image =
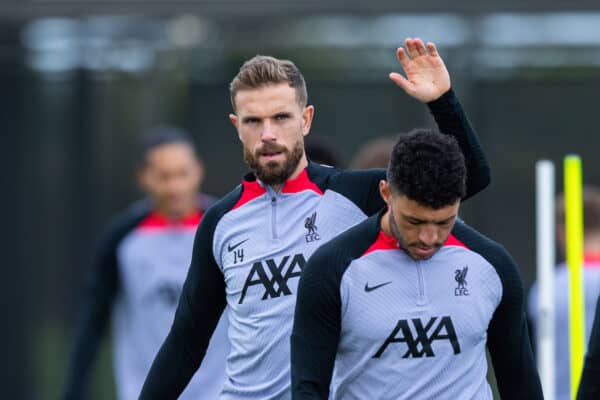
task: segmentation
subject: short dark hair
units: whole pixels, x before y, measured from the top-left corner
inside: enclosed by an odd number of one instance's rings
[[[148,153],[161,146],[173,144],[182,144],[190,147],[196,157],[199,158],[196,152],[194,143],[190,135],[184,129],[169,125],[160,125],[147,130],[142,138],[140,160],[140,165],[144,165]]]
[[[387,171],[387,179],[392,191],[403,195],[425,206],[437,209],[453,204],[464,196],[466,191],[466,169],[464,157],[458,144],[454,138],[429,129],[415,129],[408,133],[400,135],[392,150]]]
[[[255,89],[274,84],[286,83],[292,88],[296,89],[296,98],[301,107],[305,107],[307,103],[307,92],[305,80],[302,74],[298,68],[292,61],[279,59],[269,56],[258,55],[246,61],[241,67],[238,73],[233,79],[230,84],[230,98],[233,109],[236,110],[235,97],[239,91]]]

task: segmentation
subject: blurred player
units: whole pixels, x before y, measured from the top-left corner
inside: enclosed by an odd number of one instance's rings
[[[352,169],[358,169],[387,168],[391,151],[397,139],[393,137],[384,136],[373,139],[365,143],[354,156],[350,163],[349,167]]]
[[[289,399],[291,395],[289,345],[298,279],[307,259],[320,245],[379,210],[384,204],[378,193],[378,183],[385,175],[384,170],[344,171],[308,162],[304,148],[304,137],[309,133],[315,108],[308,104],[304,77],[292,62],[258,55],[244,64],[230,86],[233,113],[230,118],[243,145],[244,159],[252,170],[238,186],[210,209],[199,228],[194,247],[194,256],[171,331],[155,360],[143,388],[141,399],[173,399],[177,397],[200,364],[210,336],[225,305],[229,306],[229,334],[232,350],[227,362],[227,378],[220,399]],[[451,89],[449,75],[433,44],[424,45],[420,40],[406,39],[407,50],[397,49],[398,58],[407,76],[394,73],[389,77],[412,96],[429,106],[442,132],[456,136],[468,161],[469,171],[468,194],[475,194],[489,183],[489,169],[477,138]]]
[[[142,162],[139,173],[139,182],[149,198],[133,205],[112,221],[102,236],[95,256],[91,282],[87,290],[85,303],[78,326],[74,349],[68,371],[64,399],[84,399],[86,382],[109,319],[112,315],[114,371],[118,398],[122,400],[137,400],[144,380],[153,360],[171,325],[182,286],[190,264],[195,231],[212,199],[198,192],[203,179],[204,170],[191,141],[185,133],[173,127],[162,127],[151,132],[144,145]],[[225,362],[229,347],[226,335],[226,318],[224,317],[217,327],[203,366],[181,398],[186,399],[215,398],[222,388],[225,374]],[[204,288],[209,292],[215,288]]]
[[[542,399],[541,388],[529,342],[523,299],[523,290],[517,267],[505,249],[457,219],[461,199],[465,193],[466,170],[460,148],[453,139],[430,130],[416,130],[400,137],[392,152],[386,180],[380,182],[380,192],[387,205],[382,211],[325,244],[309,259],[299,283],[291,350],[293,399],[494,399],[487,379],[486,345],[489,350],[501,396],[505,399]]]
[[[585,304],[585,341],[589,339],[596,306],[596,300],[600,294],[600,189],[592,186],[585,186],[583,190],[584,246],[583,283]],[[570,400],[569,312],[568,270],[565,263],[561,263],[555,270],[554,296],[555,312],[555,371],[556,377],[555,394],[557,400]],[[556,230],[558,247],[561,255],[565,255],[566,238],[565,231],[565,210],[564,195],[559,195],[556,202]],[[532,338],[535,338],[539,315],[538,303],[539,289],[536,281],[532,286],[528,298],[528,314],[532,328]]]

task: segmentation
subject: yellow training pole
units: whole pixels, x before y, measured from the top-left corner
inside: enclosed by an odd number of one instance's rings
[[[575,400],[582,371],[585,348],[584,305],[582,279],[583,253],[582,171],[580,157],[575,155],[565,156],[564,164],[565,210],[566,242],[566,251],[569,276],[569,318],[571,399]]]

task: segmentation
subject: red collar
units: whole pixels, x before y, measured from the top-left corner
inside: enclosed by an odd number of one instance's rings
[[[386,250],[401,249],[397,241],[394,237],[387,235],[381,228],[378,235],[378,236],[374,243],[366,250],[363,256],[371,252],[379,250]],[[455,235],[450,234],[443,246],[457,246],[466,248],[468,247],[454,236]]]
[[[585,266],[587,266],[600,267],[600,253],[594,253],[590,252],[588,253],[584,253],[583,256],[583,261]]]
[[[155,211],[150,213],[147,217],[142,220],[138,227],[142,229],[156,229],[173,227],[192,228],[196,228],[200,223],[203,213],[200,211],[196,211],[178,220],[173,220]]]
[[[307,169],[305,167],[296,178],[290,179],[285,182],[281,190],[281,193],[288,194],[298,193],[303,191],[310,190],[320,195],[324,195],[322,191],[315,183],[311,181],[308,175]],[[261,196],[266,193],[266,189],[256,178],[252,179],[250,177],[242,181],[243,192],[240,198],[233,208],[234,209],[238,208],[256,198]]]

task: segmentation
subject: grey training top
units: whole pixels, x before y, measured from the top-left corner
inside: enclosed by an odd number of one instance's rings
[[[457,222],[444,246],[429,259],[415,261],[399,247],[395,239],[385,235],[380,229],[380,216],[376,215],[322,246],[309,260],[300,279],[291,346],[293,399],[327,399],[331,388],[331,399],[374,399],[493,399],[487,379],[486,345],[490,352],[500,392],[504,399],[542,399],[542,393],[530,346],[523,303],[523,290],[517,269],[512,259],[502,247],[461,222]]]

